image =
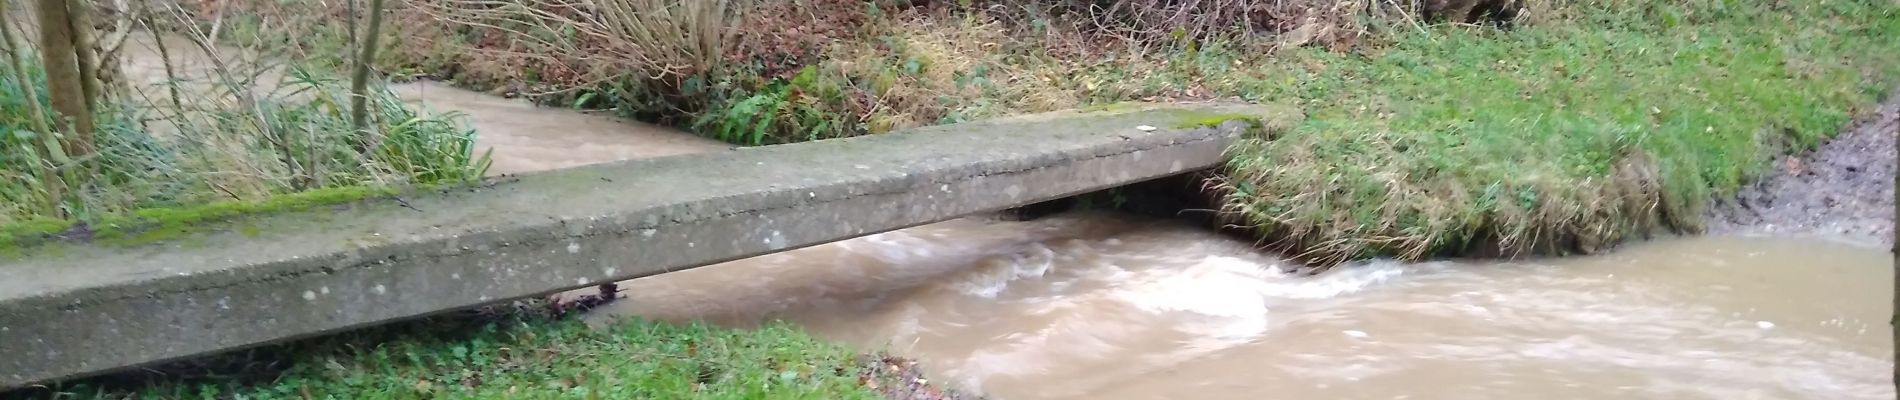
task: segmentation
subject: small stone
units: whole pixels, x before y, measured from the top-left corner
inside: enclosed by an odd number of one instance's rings
[[[1757,321],[1756,324],[1760,329],[1772,329],[1775,325],[1774,323],[1767,321]]]
[[[1153,126],[1147,125],[1140,125],[1136,127],[1137,130],[1145,132],[1150,132],[1158,130],[1158,128]]]

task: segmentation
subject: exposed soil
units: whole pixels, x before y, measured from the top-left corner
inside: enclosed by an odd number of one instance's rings
[[[1777,163],[1776,170],[1754,185],[1743,188],[1736,198],[1714,207],[1709,219],[1711,233],[1767,234],[1809,236],[1832,236],[1873,245],[1890,245],[1894,239],[1894,199],[1896,164],[1896,136],[1900,134],[1900,90],[1896,92],[1873,113],[1859,118],[1831,141],[1810,152],[1787,157]]]
[[[868,354],[860,357],[858,361],[861,370],[859,382],[867,388],[878,393],[891,400],[932,400],[945,399],[950,400],[979,399],[982,398],[931,384],[917,365],[916,361],[884,354]]]

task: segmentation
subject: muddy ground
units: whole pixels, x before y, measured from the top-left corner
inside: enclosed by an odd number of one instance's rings
[[[1761,234],[1832,237],[1869,245],[1890,246],[1894,240],[1895,214],[1896,135],[1900,135],[1900,89],[1874,112],[1859,117],[1831,141],[1813,151],[1782,158],[1771,173],[1755,184],[1744,188],[1736,197],[1711,208],[1709,232],[1719,234]]]

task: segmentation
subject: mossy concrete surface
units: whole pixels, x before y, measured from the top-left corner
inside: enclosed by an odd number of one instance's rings
[[[1077,113],[1059,118],[1026,118],[931,127],[890,134],[612,163],[500,179],[483,186],[262,215],[136,247],[68,243],[0,260],[0,355],[0,389],[68,378],[695,267],[996,210],[1221,165],[1224,150],[1242,130],[1289,121],[1296,113],[1273,107],[1246,108],[1256,117],[1208,127],[1198,126],[1210,107]]]

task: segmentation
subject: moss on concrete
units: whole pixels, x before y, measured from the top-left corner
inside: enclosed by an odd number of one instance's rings
[[[59,242],[79,242],[126,246],[152,243],[177,238],[185,234],[218,228],[217,223],[242,216],[312,209],[318,207],[345,204],[370,198],[395,194],[399,189],[384,187],[341,187],[315,190],[275,196],[261,201],[226,201],[194,206],[138,209],[126,215],[108,216],[95,221],[70,221],[42,219],[0,228],[0,255],[15,255],[36,247]],[[247,235],[255,235],[255,227],[245,228]]]
[[[1179,122],[1172,128],[1181,129],[1210,128],[1219,126],[1230,121],[1244,121],[1248,123],[1255,129],[1262,128],[1265,124],[1259,116],[1241,113],[1213,112],[1194,110],[1176,111]]]

